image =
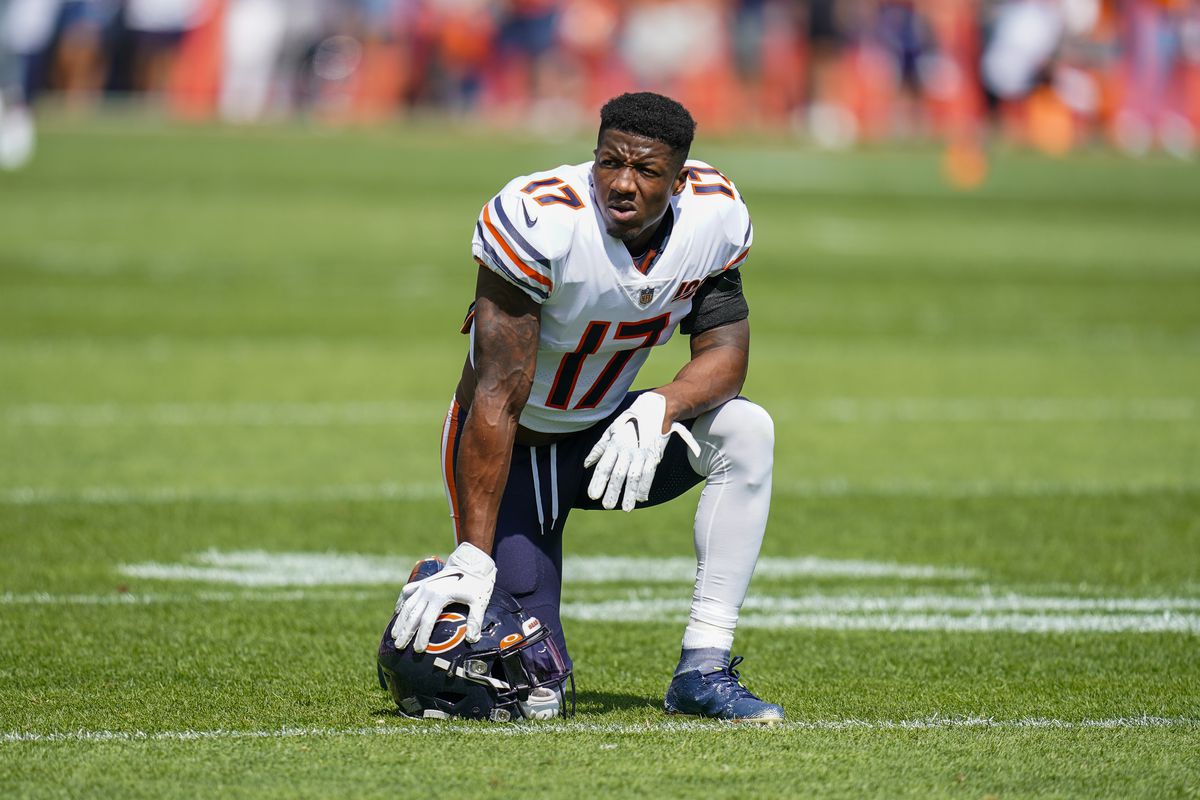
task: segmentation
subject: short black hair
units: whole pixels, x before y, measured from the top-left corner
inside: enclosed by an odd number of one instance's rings
[[[668,145],[681,161],[686,160],[695,132],[696,122],[686,108],[678,102],[660,94],[650,92],[624,93],[608,101],[601,110],[600,137],[607,130],[615,130],[655,140]]]

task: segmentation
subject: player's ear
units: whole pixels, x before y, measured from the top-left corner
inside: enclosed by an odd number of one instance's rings
[[[685,166],[681,166],[677,174],[674,179],[672,186],[672,195],[679,195],[683,190],[687,180],[689,169]]]

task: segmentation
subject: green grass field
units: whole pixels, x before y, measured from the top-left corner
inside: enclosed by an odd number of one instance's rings
[[[579,713],[573,721],[520,726],[402,721],[374,681],[373,650],[413,557],[451,548],[438,468],[439,427],[465,351],[458,327],[474,283],[468,243],[477,208],[512,175],[589,157],[587,141],[548,143],[463,131],[180,130],[126,118],[84,122],[48,119],[35,165],[0,182],[0,797],[314,797],[479,796],[1200,797],[1200,167],[1091,154],[1060,162],[1002,153],[985,188],[967,196],[942,188],[932,150],[823,155],[782,142],[698,143],[693,154],[723,168],[746,194],[756,221],[756,247],[745,272],[755,338],[747,393],[775,415],[778,441],[772,521],[736,646],[750,687],[787,707],[790,723],[768,730],[665,719],[660,709],[690,598],[691,500],[632,515],[576,512],[568,533],[567,633],[577,668]],[[687,350],[678,340],[654,355],[639,385],[670,376]]]

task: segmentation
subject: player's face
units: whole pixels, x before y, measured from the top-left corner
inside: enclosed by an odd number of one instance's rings
[[[592,171],[596,201],[608,234],[624,242],[631,252],[637,253],[645,249],[667,209],[672,195],[682,190],[687,173],[668,144],[621,131],[606,130],[599,139]]]

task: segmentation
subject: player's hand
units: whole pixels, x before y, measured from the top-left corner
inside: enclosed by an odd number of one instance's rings
[[[495,585],[496,567],[491,556],[469,543],[463,541],[448,558],[443,569],[432,576],[407,584],[403,589],[397,603],[397,617],[391,631],[397,649],[403,649],[412,639],[415,652],[424,652],[429,642],[434,625],[446,606],[453,603],[463,603],[469,607],[466,636],[467,642],[479,641],[484,616]]]
[[[672,424],[666,435],[662,432],[666,409],[666,398],[654,392],[646,392],[637,397],[630,407],[613,421],[585,459],[585,467],[597,465],[587,491],[590,498],[601,499],[604,508],[613,510],[625,489],[621,507],[625,512],[632,511],[637,503],[648,499],[656,469],[671,434],[678,433],[695,455],[699,456],[699,447],[689,430],[678,422]]]

